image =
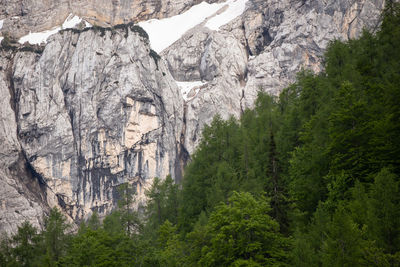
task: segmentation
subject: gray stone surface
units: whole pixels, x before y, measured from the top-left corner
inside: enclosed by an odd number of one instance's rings
[[[192,6],[203,1],[200,0],[153,0],[149,1],[137,0],[82,0],[78,1],[70,0],[58,0],[54,1],[40,0],[0,0],[0,20],[5,19],[3,27],[0,32],[9,32],[12,36],[20,37],[30,32],[28,31],[37,32],[47,30],[55,26],[61,25],[70,13],[77,15],[96,25],[107,26],[131,22],[132,21],[140,21],[155,18],[164,18],[179,14]],[[219,2],[224,0],[205,0],[210,3]]]
[[[10,93],[10,85],[8,76],[11,65],[9,59],[5,57],[5,53],[0,58],[0,67],[3,71],[0,72],[0,105],[1,109],[0,116],[0,142],[1,146],[0,151],[0,232],[15,232],[19,224],[25,220],[27,220],[35,226],[40,226],[40,219],[43,214],[45,207],[41,206],[43,198],[42,191],[37,180],[28,174],[23,155],[17,136],[17,126],[15,114],[12,108],[13,99]],[[12,59],[11,52],[6,55]]]
[[[10,78],[13,82],[13,86],[1,85],[2,90],[11,91],[15,99],[15,112],[10,108],[9,98],[1,100],[5,102],[2,107],[7,113],[0,113],[7,118],[11,118],[2,125],[3,137],[10,144],[8,150],[3,149],[0,155],[7,154],[10,149],[16,150],[16,159],[21,150],[38,179],[45,184],[43,192],[47,197],[42,204],[61,207],[72,219],[77,220],[85,218],[94,211],[104,214],[110,211],[116,204],[117,188],[119,184],[127,182],[135,185],[139,194],[138,201],[143,201],[144,191],[151,183],[154,177],[165,177],[168,173],[179,179],[181,172],[180,154],[181,148],[177,142],[182,128],[183,99],[176,85],[162,61],[150,55],[148,40],[127,26],[127,28],[102,31],[90,30],[80,33],[73,31],[66,31],[51,38],[42,54],[30,52],[14,52],[13,60],[7,60],[11,65]],[[6,170],[13,162],[5,162],[2,171]]]

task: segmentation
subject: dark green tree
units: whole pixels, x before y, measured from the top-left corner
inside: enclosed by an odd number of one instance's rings
[[[41,244],[42,240],[36,228],[32,226],[29,222],[25,221],[22,225],[18,227],[17,233],[13,236],[11,240],[12,248],[12,252],[13,256],[18,263],[19,266],[40,266],[40,261],[42,256],[41,249]]]
[[[153,184],[151,188],[145,193],[148,198],[146,208],[146,216],[148,220],[147,224],[153,229],[156,229],[167,220],[173,223],[177,224],[179,206],[178,199],[178,185],[175,184],[171,176],[169,174],[163,181],[158,178],[154,178]]]
[[[52,208],[50,212],[49,216],[45,218],[45,227],[42,234],[44,239],[44,243],[46,250],[46,257],[48,264],[54,266],[63,255],[66,251],[70,237],[67,233],[70,229],[70,225],[66,221],[65,216],[56,208]]]
[[[142,225],[137,212],[134,208],[136,190],[133,185],[126,183],[120,185],[118,189],[120,196],[118,203],[118,211],[120,212],[115,213],[115,216],[119,215],[120,223],[128,236],[129,236],[141,230]]]
[[[395,254],[400,252],[400,193],[399,178],[388,169],[385,168],[375,176],[375,180],[371,188],[369,201],[367,203],[367,217],[368,232],[371,239],[376,241],[377,246],[384,249],[385,252],[389,254]]]

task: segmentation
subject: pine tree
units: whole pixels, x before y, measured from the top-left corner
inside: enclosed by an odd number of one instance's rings
[[[52,208],[49,215],[45,220],[45,227],[43,233],[44,238],[44,242],[46,249],[46,254],[50,265],[54,265],[61,258],[65,252],[68,245],[69,239],[67,232],[71,226],[66,223],[66,217],[56,208]]]
[[[141,223],[138,216],[137,211],[134,210],[134,205],[136,190],[131,184],[126,183],[119,186],[120,198],[118,202],[118,207],[121,223],[127,234],[129,236],[139,231],[141,227]]]
[[[368,230],[371,239],[376,241],[376,246],[383,248],[386,253],[393,254],[400,252],[400,189],[398,177],[385,167],[383,170],[376,175],[374,183],[371,189],[370,196],[368,203]]]
[[[41,257],[40,249],[41,239],[37,232],[37,229],[30,224],[29,222],[25,221],[22,225],[18,227],[18,231],[12,238],[12,252],[13,256],[18,263],[19,266],[39,266],[40,257]]]

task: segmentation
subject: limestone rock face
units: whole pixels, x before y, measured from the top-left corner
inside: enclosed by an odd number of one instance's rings
[[[38,179],[44,182],[44,192],[48,197],[42,201],[50,206],[59,206],[75,220],[79,220],[96,211],[103,215],[115,207],[118,184],[127,182],[136,185],[140,201],[154,177],[164,177],[168,174],[178,178],[182,175],[178,156],[180,149],[177,142],[182,126],[183,101],[179,90],[162,61],[150,56],[148,40],[139,33],[134,31],[135,26],[127,25],[125,29],[99,31],[89,30],[82,32],[68,31],[52,36],[42,55],[31,52],[17,52],[9,62],[11,86],[1,84],[1,90],[8,94],[11,89],[15,110],[11,110],[10,97],[2,99],[7,114],[2,112],[3,125],[1,135],[7,145],[7,150],[2,149],[2,155],[14,150],[14,158],[6,157],[5,166],[9,166],[18,161],[18,155],[22,152]]]
[[[235,37],[231,32],[219,32],[215,31],[211,32],[208,29],[200,28],[198,32],[184,36],[182,40],[178,42],[165,51],[163,55],[168,63],[171,73],[176,80],[184,81],[197,80],[202,80],[206,83],[199,90],[196,96],[190,99],[186,104],[186,122],[185,147],[191,154],[200,140],[203,125],[211,122],[214,116],[218,113],[225,119],[228,119],[230,115],[239,116],[242,109],[241,104],[242,92],[240,88],[244,89],[247,72],[247,61],[248,57],[245,47]],[[181,46],[180,50],[176,50],[176,46]],[[198,42],[198,46],[191,45]]]
[[[2,31],[7,32],[18,38],[26,34],[30,31],[34,32],[38,32],[49,29],[55,26],[61,25],[70,13],[77,15],[96,25],[107,26],[156,18],[164,18],[179,14],[192,6],[203,1],[200,0],[153,0],[149,1],[139,0],[85,0],[81,1],[65,0],[50,1],[42,0],[0,0],[0,20],[5,19]],[[211,3],[218,2],[222,0],[207,0],[206,2]]]
[[[45,201],[43,193],[43,185],[40,185],[38,180],[28,171],[29,165],[26,165],[23,153],[17,138],[17,126],[15,114],[12,105],[13,101],[8,77],[10,65],[10,61],[6,56],[11,59],[12,55],[9,53],[4,53],[0,59],[0,69],[5,70],[0,72],[0,104],[1,108],[0,117],[0,145],[1,143],[0,155],[0,232],[15,232],[19,224],[27,219],[32,225],[39,226],[41,217],[44,211],[42,205]]]
[[[253,42],[249,41],[249,50],[255,58],[249,61],[249,76],[246,91],[253,95],[246,98],[246,103],[251,104],[254,100],[254,93],[250,92],[252,88],[262,87],[266,91],[276,94],[284,87],[294,80],[296,73],[303,68],[318,72],[322,69],[321,58],[329,42],[336,39],[345,40],[357,37],[364,28],[374,30],[379,26],[379,19],[380,13],[384,6],[384,0],[370,1],[335,1],[285,1],[270,1],[267,7],[267,11],[262,23],[258,26],[254,23],[258,14],[249,10],[243,17],[246,35],[256,32],[264,32],[264,38],[250,38]],[[260,46],[260,40],[263,40],[264,46]],[[264,47],[259,49],[256,47]]]

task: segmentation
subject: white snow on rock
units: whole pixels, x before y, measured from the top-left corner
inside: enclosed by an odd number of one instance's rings
[[[205,25],[212,30],[218,30],[221,26],[226,24],[243,13],[245,9],[245,5],[248,0],[229,0],[223,3],[216,3],[210,4],[206,2],[201,3],[192,7],[187,11],[182,14],[160,20],[156,19],[140,22],[139,25],[148,33],[152,49],[159,53],[181,38],[187,31],[204,22],[208,19],[210,20]],[[221,9],[223,10],[221,14],[215,15]]]
[[[2,29],[4,20],[0,20],[0,31]]]
[[[0,46],[1,44],[1,43],[4,38],[5,37],[0,37]]]
[[[59,27],[55,28],[55,29],[37,33],[31,33],[31,32],[27,35],[20,38],[18,42],[22,44],[23,44],[26,42],[30,43],[31,44],[37,44],[46,43],[47,38],[52,35],[56,33],[62,29]]]
[[[31,44],[38,44],[45,43],[47,42],[47,38],[52,35],[59,32],[61,30],[66,29],[73,28],[77,25],[82,22],[82,19],[77,16],[70,14],[62,25],[62,26],[54,28],[54,29],[36,33],[31,33],[31,32],[27,35],[20,38],[18,42],[22,44],[26,42],[30,43]],[[91,27],[91,25],[85,21],[86,28],[87,27]]]
[[[208,17],[214,14],[222,7],[227,4],[223,3],[216,4],[218,3],[211,4],[204,2],[192,7],[187,11],[179,15],[159,20],[155,19],[150,20],[138,23],[148,34],[152,48],[158,53],[159,53],[166,48],[182,37],[183,34],[192,28],[203,22]]]
[[[182,93],[184,100],[186,101],[195,97],[200,89],[200,87],[207,84],[201,81],[182,82],[175,81],[177,82],[176,83],[180,89]],[[194,92],[191,93],[191,90],[194,89]]]
[[[206,25],[205,26],[212,30],[217,30],[222,26],[228,23],[239,16],[242,15],[245,10],[246,2],[247,4],[248,0],[230,0],[225,3],[228,5],[228,8],[220,14],[219,14],[207,21]]]
[[[85,28],[88,28],[94,26],[85,20],[84,23],[85,21]]]
[[[62,29],[67,29],[75,27],[78,24],[83,20],[77,16],[75,16],[72,14],[70,14],[62,25]]]

